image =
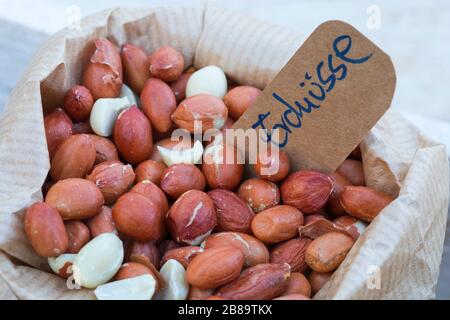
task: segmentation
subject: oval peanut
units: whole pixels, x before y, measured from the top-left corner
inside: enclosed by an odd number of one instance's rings
[[[95,167],[94,168],[90,175],[87,176],[87,180],[92,181],[101,191],[106,204],[112,204],[122,195],[128,191],[133,184],[135,179],[135,175],[131,165],[125,165],[119,161],[108,161],[100,164]]]
[[[69,221],[65,223],[66,230],[69,238],[69,246],[66,252],[72,254],[76,254],[90,241],[91,237],[89,229],[83,222],[76,220],[72,221]]]
[[[333,189],[333,184],[331,179],[326,175],[319,172],[311,171],[299,171],[292,174],[285,180],[281,186],[281,196],[284,204],[293,206],[299,209],[305,214],[314,214],[325,206]]]
[[[171,119],[171,115],[177,109],[177,104],[175,96],[171,88],[164,82],[159,79],[151,78],[146,83],[141,95],[141,101],[144,114],[148,117],[151,122],[153,128],[160,133],[166,133],[170,131],[174,125]]]
[[[143,162],[137,167],[135,171],[136,177],[136,182],[150,181],[151,182],[160,187],[161,178],[162,174],[167,167],[164,163],[158,162],[154,160],[148,160]]]
[[[150,78],[149,62],[147,54],[140,48],[136,46],[129,44],[124,44],[121,49],[121,56],[123,64],[124,73],[124,77],[126,82],[133,90],[135,92],[139,94],[143,89],[146,81]]]
[[[256,100],[262,93],[262,91],[254,87],[248,86],[238,86],[229,91],[224,97],[224,101],[229,110],[231,117],[237,120],[251,107]]]
[[[110,208],[106,206],[102,206],[100,213],[95,216],[91,218],[86,222],[91,234],[92,238],[94,238],[104,233],[118,233],[114,223],[112,216],[112,212]]]
[[[170,82],[175,81],[180,77],[185,67],[185,63],[183,55],[178,51],[172,47],[168,46],[160,48],[150,56],[150,70],[151,76],[162,80],[166,82]]]
[[[89,63],[84,71],[82,82],[84,86],[90,90],[95,101],[100,98],[115,98],[119,96],[123,82],[123,70],[122,63],[118,47],[108,40],[106,39],[99,39],[94,41],[94,48],[95,50],[89,61]]]
[[[72,135],[63,142],[56,152],[51,162],[50,174],[53,180],[56,181],[72,178],[84,178],[92,169],[95,163],[96,157],[96,153],[95,146],[89,135],[80,134],[82,135]]]
[[[323,273],[332,271],[338,268],[354,244],[354,240],[349,236],[342,233],[334,232],[329,232],[317,238],[311,242],[306,251],[305,261],[314,271]]]
[[[217,221],[214,205],[210,197],[206,193],[196,190],[191,190],[182,195],[173,205],[167,214],[167,224],[173,239],[181,244],[195,245],[199,245],[205,238],[211,234],[216,225]]]
[[[144,181],[137,184],[132,188],[130,192],[138,193],[146,197],[150,200],[157,206],[159,207],[163,214],[166,214],[169,209],[169,205],[166,196],[162,190],[157,186],[153,183],[149,181]]]
[[[74,126],[71,119],[68,116],[62,109],[58,109],[53,112],[45,116],[44,121],[45,131],[47,143],[50,159],[52,159],[55,153],[62,143],[71,136],[74,132]]]
[[[55,208],[61,215],[64,220],[78,220],[93,217],[99,213],[104,202],[103,196],[100,190],[93,182],[82,179],[67,179],[58,182],[49,190],[45,199],[45,202]]]
[[[94,134],[90,134],[92,135],[89,135],[91,139],[94,144],[96,152],[96,157],[95,164],[99,164],[108,161],[112,161],[116,160],[117,162],[119,159],[118,152],[116,147],[112,141],[107,138],[101,137]]]
[[[171,117],[173,122],[179,127],[188,131],[194,134],[195,127],[198,126],[204,132],[210,129],[217,129],[219,130],[223,127],[228,116],[228,111],[222,100],[213,96],[205,94],[201,94],[193,96],[182,101]]]
[[[132,239],[143,242],[153,240],[160,240],[164,238],[165,232],[164,215],[160,207],[158,206],[145,196],[135,192],[129,192],[119,198],[112,210],[113,218],[116,226],[119,231]]]
[[[244,270],[237,279],[219,289],[216,294],[220,297],[231,300],[269,300],[278,297],[286,291],[288,280],[290,276],[290,267],[286,264],[261,264]]]
[[[218,230],[223,231],[231,231],[249,233],[251,227],[251,223],[255,215],[251,208],[241,199],[234,193],[230,191],[222,189],[217,189],[208,193],[212,200],[213,200],[217,215]]]
[[[273,207],[280,203],[280,193],[277,185],[272,182],[263,179],[253,178],[248,180],[241,184],[237,193],[241,199],[242,199],[257,213]]]
[[[270,257],[270,263],[286,263],[290,265],[292,272],[304,272],[308,270],[308,266],[305,261],[306,250],[311,242],[311,240],[306,238],[299,239],[292,239],[278,245],[271,250]]]
[[[311,286],[308,280],[302,273],[298,272],[292,272],[288,281],[288,283],[287,288],[283,295],[300,294],[309,298],[311,297]]]
[[[304,221],[303,214],[297,209],[293,207],[285,205],[281,205],[266,210],[256,215],[252,222],[251,227],[253,234],[260,240],[267,243],[277,243],[294,238],[298,233],[298,228],[303,225]]]
[[[137,165],[146,160],[149,159],[153,149],[152,128],[150,122],[140,110],[135,106],[132,107],[122,112],[117,119],[114,129],[114,140],[118,150],[124,159],[130,164]]]
[[[206,249],[223,246],[233,246],[242,250],[245,260],[245,267],[251,267],[260,264],[269,263],[270,256],[266,245],[256,238],[248,234],[236,232],[222,232],[220,233],[216,233],[206,238],[202,246]]]
[[[190,284],[203,289],[210,289],[219,287],[228,283],[238,277],[242,269],[244,261],[244,256],[240,249],[229,246],[209,249],[204,252],[199,254],[192,260],[187,269],[186,278]]]
[[[344,209],[352,216],[358,219],[368,222],[372,221],[381,211],[393,201],[392,197],[383,193],[366,187],[356,186],[345,186],[340,197],[340,201]]]
[[[161,180],[161,188],[170,198],[175,199],[179,198],[183,194],[188,191],[192,190],[196,190],[203,191],[205,188],[206,182],[204,177],[201,171],[195,165],[187,164],[178,164],[170,167],[165,170],[162,175]]]
[[[27,209],[24,218],[24,225],[26,234],[30,241],[34,249],[38,255],[48,258],[52,257],[56,257],[62,254],[67,250],[69,243],[68,236],[62,219],[58,212],[46,203],[38,202]]]

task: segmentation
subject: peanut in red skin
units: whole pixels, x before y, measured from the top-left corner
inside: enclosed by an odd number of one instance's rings
[[[96,157],[96,151],[95,146],[90,136],[85,134],[81,134],[77,135],[73,135],[66,139],[59,147],[53,157],[51,163],[50,175],[54,181],[57,181],[72,178],[84,178],[92,169],[95,163]]]
[[[286,290],[283,295],[300,294],[306,297],[310,298],[311,296],[311,285],[306,277],[302,273],[296,272],[292,272],[288,281],[288,285]]]
[[[182,247],[173,249],[166,252],[162,258],[160,264],[161,267],[168,261],[172,259],[176,260],[182,264],[185,269],[187,269],[190,263],[196,256],[204,251],[205,250],[198,246],[185,246],[187,247]]]
[[[25,232],[31,243],[36,253],[42,257],[56,257],[64,253],[67,249],[69,245],[69,239],[62,219],[58,212],[47,204],[39,201],[27,209],[24,218],[24,222]]]
[[[162,190],[158,186],[153,183],[149,181],[144,181],[137,184],[132,188],[130,192],[138,193],[146,197],[156,205],[162,210],[163,214],[166,214],[169,209],[169,204],[166,196]]]
[[[104,233],[117,233],[117,232],[112,216],[112,212],[110,208],[106,206],[102,206],[100,213],[86,221],[88,227],[91,234],[92,238],[94,238]]]
[[[232,231],[237,232],[250,233],[251,227],[251,222],[255,215],[251,208],[240,198],[234,193],[230,191],[222,189],[217,189],[208,193],[212,200],[213,200],[217,215],[217,221],[218,225],[217,230],[224,231]]]
[[[352,185],[359,186],[366,186],[365,176],[362,162],[358,160],[350,159],[346,159],[338,168],[336,172],[348,180]]]
[[[87,67],[85,68],[83,76],[82,83],[85,87],[89,89],[95,101],[100,98],[115,98],[119,96],[123,83],[123,69],[119,49],[116,45],[106,39],[98,39],[94,41],[95,49]]]
[[[224,98],[224,101],[228,108],[231,115],[233,119],[238,120],[253,104],[256,100],[262,93],[262,91],[254,87],[248,86],[237,86],[232,89],[228,92]]]
[[[159,250],[156,244],[156,241],[142,242],[137,241],[133,241],[127,246],[126,255],[127,261],[131,262],[135,262],[147,265],[151,264],[157,269],[159,269],[161,259]]]
[[[210,144],[205,150],[202,167],[202,171],[206,179],[208,185],[210,189],[225,189],[233,192],[237,188],[238,188],[244,173],[244,165],[239,163],[228,163],[233,162],[226,159],[235,159],[239,156],[238,151],[225,143],[220,154],[223,161],[216,161],[214,159],[213,152],[207,152],[216,146]]]
[[[204,252],[199,254],[192,260],[187,269],[186,274],[186,279],[190,284],[203,289],[213,289],[224,285],[236,279],[240,274],[244,264],[244,256],[241,250],[231,246],[225,246],[205,250]]]
[[[78,122],[82,122],[88,120],[92,109],[94,104],[94,100],[92,95],[90,91],[86,87],[77,85],[71,88],[66,94],[64,98],[64,109],[74,121]]]
[[[185,63],[183,55],[178,51],[172,47],[168,46],[160,48],[151,55],[149,59],[150,61],[150,70],[151,76],[162,80],[166,82],[172,82],[177,80],[181,75],[185,67]]]
[[[324,273],[333,271],[339,267],[339,266],[345,258],[347,254],[351,249],[355,241],[351,236],[336,232],[329,232],[317,238],[311,242],[306,251],[305,261],[314,271]]]
[[[86,179],[96,184],[102,193],[106,204],[113,204],[118,198],[129,190],[133,184],[135,179],[135,174],[132,167],[130,165],[126,165],[116,160],[104,162],[96,166],[91,173]]]
[[[286,291],[289,277],[290,277],[290,267],[286,264],[261,264],[244,270],[235,280],[224,286],[218,289],[217,294],[219,297],[231,300],[269,300],[278,297]]]
[[[136,177],[136,181],[137,183],[145,181],[145,180],[153,182],[155,185],[160,186],[161,181],[161,177],[164,170],[167,169],[166,164],[152,160],[148,160],[143,162],[137,167],[135,171]]]
[[[256,215],[252,222],[251,227],[252,231],[256,238],[266,243],[279,243],[293,238],[298,235],[298,228],[303,225],[304,221],[303,214],[297,209],[293,207],[285,205],[281,205],[265,210]]]
[[[78,220],[90,218],[96,216],[100,211],[104,203],[104,198],[99,188],[92,181],[76,178],[78,179],[71,179],[61,180],[51,187],[46,196],[45,202],[57,210],[64,220]]]
[[[313,271],[310,274],[308,279],[311,285],[311,291],[312,295],[315,295],[329,280],[333,274],[333,272],[325,273],[321,273]]]
[[[237,192],[240,198],[244,200],[256,213],[266,210],[275,206],[280,203],[280,193],[279,189],[277,185],[269,181],[262,179],[257,178],[253,178],[248,180],[241,184]]]
[[[194,134],[196,125],[200,121],[202,126],[201,127],[203,133],[210,129],[221,129],[227,118],[228,118],[228,110],[222,100],[214,96],[206,94],[200,94],[189,97],[181,102],[176,110],[171,116],[172,121],[179,127],[188,131]],[[218,128],[218,124],[222,124],[222,126]]]
[[[174,94],[171,88],[166,83],[159,79],[151,78],[146,82],[141,94],[141,100],[143,112],[151,122],[153,129],[160,133],[167,133],[172,129],[174,125],[171,119],[171,116],[177,108],[177,102]]]
[[[164,238],[166,229],[165,231],[164,215],[160,207],[155,204],[145,196],[134,192],[129,192],[119,198],[112,210],[113,218],[116,226],[119,231],[125,235],[137,241],[144,242],[154,240],[160,240]]]
[[[119,159],[117,148],[113,142],[107,138],[101,137],[94,134],[90,134],[89,136],[94,144],[96,152],[96,157],[95,164],[97,165],[104,162],[108,161],[112,161],[114,160],[118,161]]]
[[[280,188],[282,200],[284,204],[293,206],[302,211],[303,214],[314,214],[323,208],[327,202],[333,190],[333,182],[327,175],[314,171],[299,171],[291,174],[282,184]]]
[[[206,181],[204,176],[202,172],[194,165],[188,164],[178,164],[170,167],[165,170],[162,175],[161,182],[161,188],[170,198],[175,199],[179,198],[183,194],[188,191],[192,190],[196,190],[203,191],[206,185]]]
[[[345,186],[341,194],[340,199],[341,204],[346,211],[352,216],[363,221],[370,222],[387,206],[394,200],[391,196],[369,188],[360,186]]]
[[[273,182],[279,182],[285,179],[289,175],[290,169],[290,161],[288,155],[284,150],[280,150],[278,154],[270,152],[266,154],[260,153],[257,158],[257,162],[253,166],[255,173],[260,177]]]
[[[153,150],[152,128],[150,122],[147,118],[136,106],[132,106],[132,107],[122,112],[117,119],[114,129],[114,140],[117,148],[122,157],[129,163],[133,165],[137,165],[144,161],[148,160]]]
[[[69,117],[62,109],[58,109],[53,112],[45,116],[44,121],[45,130],[47,143],[50,159],[52,159],[57,150],[62,143],[67,139],[74,134],[74,126],[71,119]]]
[[[148,58],[145,52],[140,48],[136,46],[129,44],[124,44],[121,49],[121,57],[123,64],[124,73],[124,77],[127,83],[132,89],[132,90],[138,94],[141,92],[145,84],[146,80],[150,78],[149,63]]]
[[[217,218],[213,202],[207,194],[201,191],[195,190],[190,190],[181,196],[171,207],[166,216],[166,222],[173,239],[181,244],[190,245],[199,245],[217,225]]]
[[[76,254],[90,241],[91,237],[89,229],[84,223],[80,221],[75,220],[73,221],[69,221],[65,223],[66,230],[68,234],[69,240],[69,246],[66,252],[72,254]]]
[[[270,263],[286,263],[290,265],[292,272],[306,272],[309,268],[305,261],[305,254],[307,248],[311,242],[311,240],[306,238],[302,238],[298,239],[292,239],[282,243],[276,246],[271,250],[270,257]]]
[[[207,237],[202,246],[206,249],[212,248],[220,246],[234,246],[237,248],[241,249],[244,254],[245,260],[245,267],[251,267],[256,265],[261,264],[269,263],[270,258],[270,254],[268,249],[266,245],[255,237],[251,235],[245,233],[233,232],[218,232],[220,233],[215,233]]]

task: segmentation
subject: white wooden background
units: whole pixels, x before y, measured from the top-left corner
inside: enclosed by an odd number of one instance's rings
[[[324,20],[339,19],[350,23],[364,33],[392,57],[397,71],[397,88],[392,107],[401,111],[412,121],[430,136],[446,144],[450,152],[450,1],[442,0],[413,0],[403,1],[381,0],[230,0],[43,0],[0,0],[0,81],[0,113],[3,108],[10,91],[21,74],[32,54],[48,35],[66,26],[79,13],[81,17],[112,6],[130,6],[134,7],[178,5],[189,6],[202,6],[206,3],[243,11],[254,16],[308,35]],[[446,238],[446,243],[440,279],[437,292],[438,298],[450,299],[450,224]]]

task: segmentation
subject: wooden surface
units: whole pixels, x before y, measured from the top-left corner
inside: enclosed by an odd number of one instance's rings
[[[44,42],[48,35],[28,29],[22,26],[0,19],[0,39],[2,39],[0,46],[0,70],[3,70],[0,74],[0,114],[3,109],[10,92],[21,75],[30,60],[40,44]],[[443,258],[441,268],[441,272],[437,289],[437,299],[450,299],[450,221],[448,221]]]

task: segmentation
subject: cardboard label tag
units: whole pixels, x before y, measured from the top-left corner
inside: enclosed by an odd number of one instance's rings
[[[396,83],[395,71],[389,56],[349,24],[339,21],[328,21],[318,27],[264,91],[254,104],[234,125],[233,129],[269,129],[264,138],[288,152],[294,170],[312,169],[328,173],[334,172],[337,168],[361,141],[391,105]],[[278,129],[279,139],[274,141],[269,133],[274,129]]]

